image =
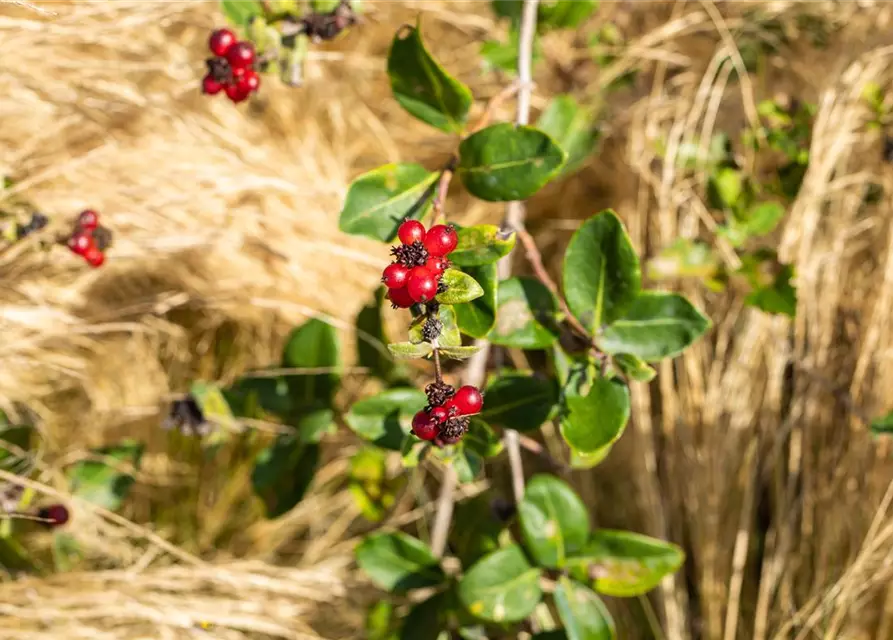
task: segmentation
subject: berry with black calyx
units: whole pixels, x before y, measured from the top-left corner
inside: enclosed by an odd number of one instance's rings
[[[410,296],[415,302],[424,303],[434,299],[437,294],[438,282],[436,277],[424,267],[416,267],[411,270],[406,288]]]
[[[427,441],[434,440],[438,435],[438,426],[427,412],[423,410],[415,414],[412,421],[412,429],[411,433],[422,440]]]
[[[441,425],[439,437],[443,443],[448,445],[457,443],[468,430],[470,420],[466,417],[450,417]]]
[[[230,48],[238,41],[235,35],[230,29],[223,28],[213,31],[209,38],[209,50],[216,56],[225,56]]]
[[[232,68],[226,58],[222,57],[216,57],[205,60],[208,71],[207,77],[211,78],[223,87],[231,82],[233,78]]]
[[[106,227],[99,226],[93,230],[91,234],[98,249],[104,252],[112,245],[113,233]]]
[[[387,297],[391,302],[394,309],[401,308],[408,308],[413,306],[415,302],[409,294],[407,288],[404,287],[399,289],[389,289]]]
[[[406,220],[398,227],[398,238],[403,245],[411,245],[415,242],[424,242],[426,233],[424,225],[420,222],[415,220]]]
[[[95,243],[91,235],[83,231],[79,231],[70,237],[67,244],[70,250],[77,255],[84,256],[91,247],[95,247]]]
[[[442,406],[437,406],[426,410],[430,418],[437,424],[443,423],[449,418],[449,414],[447,410]]]
[[[229,64],[234,69],[248,69],[255,63],[255,50],[253,44],[247,41],[240,41],[232,45],[227,51],[225,57]]]
[[[51,528],[65,525],[69,521],[70,517],[69,510],[63,504],[53,504],[39,509],[36,514],[38,518],[45,521],[44,524]]]
[[[234,103],[239,103],[245,100],[249,97],[250,92],[242,86],[238,81],[234,83],[226,86],[224,90],[228,98]]]
[[[87,209],[80,213],[76,222],[76,227],[80,230],[92,231],[92,230],[96,229],[99,224],[99,214],[93,210]]]
[[[431,383],[425,387],[425,393],[428,399],[429,407],[443,406],[445,402],[455,394],[455,388],[441,380]]]
[[[399,263],[409,268],[424,266],[429,259],[429,255],[422,242],[415,241],[411,244],[406,244],[392,247],[391,253]]]
[[[427,250],[431,256],[440,257],[444,257],[453,251],[457,247],[458,241],[457,233],[454,227],[450,225],[437,225],[429,229],[425,237],[424,244]]]
[[[260,77],[257,72],[252,69],[248,69],[241,76],[238,81],[240,87],[250,93],[257,91],[260,85]]]
[[[176,400],[171,404],[168,415],[161,425],[163,429],[168,430],[176,428],[185,436],[203,436],[209,434],[212,428],[211,423],[206,420],[200,407],[194,396],[188,394],[185,398]]]
[[[388,289],[398,289],[406,286],[410,273],[410,269],[399,263],[393,263],[384,269],[381,280]]]
[[[447,403],[447,407],[456,407],[458,416],[467,416],[476,414],[480,412],[483,405],[483,397],[480,391],[476,386],[466,385],[459,388],[454,395]]]
[[[427,342],[433,342],[440,337],[443,327],[443,323],[436,317],[432,315],[429,315],[426,320],[422,328],[422,332],[421,332],[423,340]]]
[[[437,278],[441,277],[445,270],[449,268],[451,263],[444,257],[435,257],[437,256],[429,258],[425,265],[425,267],[435,274]]]

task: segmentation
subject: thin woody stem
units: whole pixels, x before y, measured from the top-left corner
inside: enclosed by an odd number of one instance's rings
[[[435,368],[435,376],[438,383],[442,383],[442,371],[439,350],[439,348],[433,348],[433,360]]]

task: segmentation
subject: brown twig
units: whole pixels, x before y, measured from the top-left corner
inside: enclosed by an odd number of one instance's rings
[[[444,168],[438,181],[437,192],[433,201],[432,206],[434,214],[434,223],[444,223],[446,218],[444,211],[444,206],[451,181],[454,173],[457,157],[454,155]]]

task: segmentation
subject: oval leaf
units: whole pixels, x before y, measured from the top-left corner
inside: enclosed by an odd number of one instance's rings
[[[470,193],[484,201],[510,201],[527,199],[536,193],[561,170],[567,155],[547,134],[532,127],[515,125],[511,123],[500,123],[480,130],[462,141],[459,148],[460,157],[457,169],[457,173]]]
[[[542,597],[542,591],[539,583],[540,577],[540,570],[531,566],[520,547],[514,544],[489,554],[471,567],[459,582],[458,594],[462,603],[471,614],[483,620],[495,622],[514,622],[522,620],[532,613]]]
[[[427,398],[422,391],[412,388],[397,388],[356,402],[345,416],[346,423],[353,431],[363,438],[383,448],[400,451],[404,441],[411,428],[412,417],[427,404]]]
[[[641,289],[641,274],[639,262],[628,236],[619,219],[613,211],[607,209],[587,220],[574,234],[565,253],[563,277],[565,295],[570,310],[588,330],[594,333],[598,328],[619,318],[632,303]]]
[[[411,590],[436,586],[444,582],[445,575],[432,551],[420,541],[400,532],[374,534],[364,539],[356,548],[356,559],[359,566],[377,586],[394,593],[405,593]]]
[[[609,444],[591,453],[583,453],[577,450],[572,449],[569,464],[572,469],[589,469],[593,468],[602,462],[610,452],[614,444]]]
[[[340,365],[340,344],[337,333],[333,326],[317,318],[313,318],[292,331],[283,350],[282,367],[299,369],[304,368],[329,368],[337,370]],[[293,409],[298,410],[311,407],[329,407],[340,382],[340,375],[336,372],[332,373],[301,375],[289,374],[284,377],[288,385]]]
[[[339,217],[339,230],[345,233],[363,236],[384,242],[390,242],[396,237],[398,228],[405,218],[418,219],[426,213],[430,205],[433,194],[432,186],[438,178],[438,174],[430,172],[414,162],[385,165],[357,177],[350,185],[344,205]]]
[[[600,529],[595,532],[584,550],[569,563],[572,575],[578,579],[589,582],[593,580],[596,591],[613,597],[630,597],[644,594],[656,587],[665,576],[677,571],[685,560],[685,555],[681,548],[671,543],[632,532]]]
[[[526,431],[539,428],[555,411],[558,398],[558,390],[554,380],[547,378],[539,378],[519,373],[511,373],[495,378],[486,388],[484,405],[480,415],[488,422],[520,431]]]
[[[561,428],[563,436],[571,447],[585,454],[592,454],[616,441],[622,434],[627,424],[630,413],[630,401],[628,388],[619,381],[602,378],[598,378],[593,381],[591,389],[587,395],[566,398],[568,414],[562,422]]]
[[[484,458],[493,457],[501,453],[504,447],[502,440],[487,423],[476,417],[471,419],[469,430],[466,434],[463,439],[464,446],[473,450],[479,455]]]
[[[442,304],[451,305],[466,303],[483,296],[484,291],[480,284],[471,276],[456,269],[448,269],[442,274],[441,283],[447,289],[436,296],[436,300]]]
[[[246,28],[253,17],[258,16],[263,16],[264,13],[262,3],[258,0],[221,0],[221,9],[230,24],[240,29]]]
[[[477,267],[465,267],[466,273],[479,284],[483,292],[481,296],[470,302],[463,304],[459,304],[454,307],[456,313],[458,325],[461,332],[475,338],[485,338],[494,325],[496,318],[497,290],[497,268],[495,263]]]
[[[475,346],[463,346],[459,347],[444,347],[439,350],[441,355],[446,358],[458,360],[464,360],[469,358],[479,351],[480,351],[481,347]]]
[[[533,477],[526,488],[523,500],[518,506],[519,517],[525,545],[539,565],[552,568],[561,568],[565,566],[567,558],[583,549],[589,537],[590,527],[588,513],[582,501],[568,484],[552,476],[541,474]]]
[[[403,374],[386,347],[387,341],[382,315],[382,309],[385,290],[381,286],[368,303],[357,314],[355,325],[357,336],[356,344],[358,365],[369,369],[369,373],[386,382],[393,382]]]
[[[596,340],[599,347],[608,354],[626,353],[650,362],[677,356],[710,328],[711,322],[684,297],[677,294],[657,292],[643,292],[632,304],[623,317],[610,324]]]
[[[567,174],[577,169],[595,151],[600,135],[592,110],[581,106],[571,95],[561,95],[554,98],[540,116],[536,126],[551,137],[568,155],[567,163],[560,173]]]
[[[420,27],[405,25],[396,33],[389,52],[387,69],[394,97],[403,108],[418,119],[446,132],[462,133],[473,99],[470,89],[447,73],[427,51],[421,38]]]
[[[656,370],[639,358],[630,354],[618,354],[613,357],[613,362],[624,375],[631,380],[642,382],[647,382],[653,379],[656,375]]]
[[[511,252],[516,242],[516,234],[512,232],[504,232],[494,225],[477,225],[457,229],[458,243],[456,248],[449,256],[450,261],[460,267],[477,267],[494,263]]]
[[[288,512],[302,500],[313,479],[320,457],[320,446],[315,444],[302,444],[294,433],[285,433],[277,436],[275,441],[257,455],[251,478],[253,490],[264,502],[267,518],[276,518]]]
[[[516,277],[499,282],[497,297],[498,301],[495,324],[488,337],[491,342],[496,345],[522,349],[544,349],[552,345],[558,339],[558,326],[554,319],[557,303],[550,291],[536,279],[527,277]]]
[[[562,576],[554,592],[554,600],[568,640],[613,640],[616,636],[615,625],[605,605],[595,592],[583,585]]]
[[[433,349],[432,344],[425,342],[417,343],[405,342],[397,343],[388,344],[388,349],[394,358],[403,359],[415,359],[424,358],[428,356],[432,353]]]

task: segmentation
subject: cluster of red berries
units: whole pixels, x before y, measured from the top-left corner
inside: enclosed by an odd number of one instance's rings
[[[408,308],[417,303],[431,302],[437,294],[445,290],[441,280],[443,273],[450,265],[447,256],[457,247],[458,239],[455,228],[449,225],[435,225],[426,231],[423,224],[414,220],[405,220],[398,229],[398,237],[402,244],[392,248],[391,253],[395,258],[394,262],[384,269],[382,279],[388,290],[388,296],[393,308]]]
[[[67,243],[70,250],[77,255],[81,256],[93,267],[100,267],[104,262],[105,258],[104,251],[111,243],[111,232],[106,228],[99,225],[99,216],[97,212],[92,210],[86,210],[81,212],[75,224],[75,228]]]
[[[483,405],[483,397],[479,389],[470,385],[462,386],[457,390],[441,381],[430,384],[425,390],[430,404],[415,415],[412,422],[412,434],[422,440],[431,441],[440,446],[456,443],[467,432],[471,416],[480,412]]]
[[[213,31],[209,39],[209,49],[215,56],[206,60],[208,71],[202,82],[203,93],[213,96],[222,90],[233,103],[243,102],[253,92],[257,91],[260,85],[260,78],[254,67],[256,59],[254,45],[249,41],[238,41],[233,32],[226,28]]]

